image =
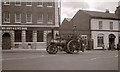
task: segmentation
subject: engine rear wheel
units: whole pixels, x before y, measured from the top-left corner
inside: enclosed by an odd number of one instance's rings
[[[46,49],[46,51],[50,54],[56,54],[58,51],[58,47],[54,44],[50,44]]]
[[[70,40],[67,44],[67,49],[68,53],[73,54],[75,54],[79,52],[80,51],[79,47],[79,43],[78,42],[74,40]]]

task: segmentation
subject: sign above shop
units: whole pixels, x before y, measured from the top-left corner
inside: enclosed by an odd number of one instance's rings
[[[2,27],[2,30],[27,30],[27,27]]]

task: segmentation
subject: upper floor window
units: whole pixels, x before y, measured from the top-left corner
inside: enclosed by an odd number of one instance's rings
[[[48,13],[47,18],[47,23],[49,24],[53,24],[53,14],[52,13]]]
[[[53,7],[53,1],[52,0],[49,2],[47,2],[47,7]]]
[[[113,30],[113,22],[110,22],[110,30]]]
[[[16,13],[15,16],[15,23],[21,23],[21,14],[20,13]]]
[[[43,14],[41,13],[38,14],[37,23],[38,23],[42,24],[43,22]]]
[[[99,21],[99,29],[102,29],[102,21]]]
[[[10,13],[9,12],[5,12],[4,14],[3,12],[3,19],[5,23],[10,23]]]
[[[37,8],[38,7],[43,7],[43,0],[38,0]]]
[[[26,6],[32,6],[32,0],[26,0]]]
[[[4,5],[10,5],[10,0],[5,0],[4,3]]]
[[[29,12],[26,16],[26,23],[32,23],[32,14],[30,13]]]
[[[21,0],[16,0],[15,3],[16,6],[21,6]]]

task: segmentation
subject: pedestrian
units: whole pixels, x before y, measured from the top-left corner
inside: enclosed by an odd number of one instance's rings
[[[115,46],[112,42],[111,47],[112,52],[113,51]]]
[[[102,44],[102,49],[105,50],[105,46],[106,45]]]
[[[119,52],[120,48],[120,43],[118,43],[117,45],[117,49]]]

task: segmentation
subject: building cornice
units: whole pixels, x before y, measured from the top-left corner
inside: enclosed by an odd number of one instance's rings
[[[58,26],[57,26],[53,25],[55,26],[51,25],[2,25],[2,27],[54,27],[52,28],[56,27],[60,27]]]
[[[108,32],[120,32],[120,30],[89,30],[92,31],[97,31]]]

